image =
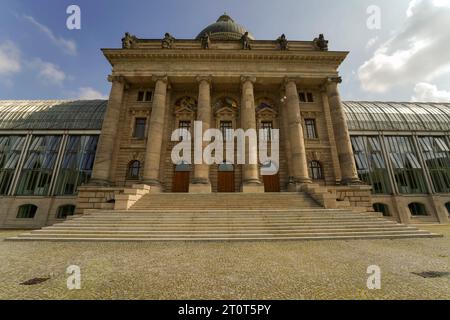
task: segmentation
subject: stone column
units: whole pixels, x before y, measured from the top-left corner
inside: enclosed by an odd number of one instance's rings
[[[168,84],[168,80],[167,76],[162,76],[160,77],[153,77],[156,82],[152,105],[151,117],[150,120],[148,134],[145,160],[143,176],[143,183],[152,186],[156,187],[161,189],[161,182],[159,178],[160,164],[163,136],[164,123],[166,107],[166,100]]]
[[[113,159],[115,142],[116,142],[121,108],[123,100],[125,85],[125,79],[120,76],[109,76],[108,81],[112,82],[112,85],[106,112],[96,152],[96,156],[92,173],[92,177],[89,184],[101,186],[109,186],[112,180],[111,173],[111,164]]]
[[[326,124],[328,137],[329,139],[332,162],[335,179],[336,184],[340,184],[342,179],[340,166],[335,137],[334,134],[333,123],[330,110],[327,93],[327,87],[321,87],[321,94],[323,106],[324,113]]]
[[[288,120],[289,136],[291,152],[291,156],[292,172],[297,183],[302,184],[311,183],[311,180],[309,176],[305,145],[304,135],[302,122],[299,97],[296,83],[294,79],[286,79],[285,87],[286,95],[286,115]]]
[[[199,90],[197,112],[197,121],[201,121],[202,125],[203,133],[210,128],[211,116],[211,84],[212,78],[208,77],[198,76],[197,80],[199,84]],[[193,181],[189,188],[189,192],[194,193],[211,193],[211,184],[209,178],[209,165],[205,164],[196,164],[194,167],[194,176]],[[209,144],[203,141],[203,150]]]
[[[341,171],[343,184],[353,184],[359,182],[353,151],[345,115],[338,89],[338,83],[343,82],[340,77],[328,78],[327,88],[327,92],[333,125],[339,160]]]
[[[254,91],[254,84],[257,78],[243,76],[241,79],[242,87],[241,110],[241,127],[245,132],[249,129],[257,130]],[[249,164],[249,158],[254,157],[258,158],[258,149],[257,145],[251,146],[246,138],[245,147],[245,164],[243,166],[243,177],[242,192],[247,193],[255,193],[264,192],[264,187],[259,179],[259,168],[258,164]]]

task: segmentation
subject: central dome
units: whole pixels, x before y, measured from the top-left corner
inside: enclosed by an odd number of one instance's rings
[[[232,18],[226,14],[220,16],[216,23],[210,25],[200,32],[196,38],[198,40],[207,33],[210,33],[211,40],[240,40],[241,38],[248,30],[242,26],[234,22]],[[254,40],[253,36],[249,31],[249,38]]]

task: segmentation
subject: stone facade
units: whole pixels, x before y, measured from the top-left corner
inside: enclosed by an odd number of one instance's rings
[[[404,197],[397,194],[390,196],[372,195],[370,186],[364,185],[359,181],[345,110],[339,94],[340,77],[338,69],[347,56],[348,52],[329,51],[323,37],[312,41],[268,40],[259,40],[233,33],[243,31],[241,26],[224,30],[232,19],[223,15],[214,26],[206,46],[201,33],[195,40],[176,39],[169,35],[163,39],[143,39],[127,34],[120,49],[103,49],[103,53],[112,66],[112,74],[107,78],[111,83],[111,91],[104,116],[90,183],[78,189],[78,196],[62,197],[17,197],[12,194],[1,199],[0,207],[4,213],[0,218],[0,226],[35,227],[51,224],[57,221],[55,214],[59,206],[69,204],[76,205],[76,214],[103,209],[127,209],[143,195],[149,193],[173,192],[182,179],[187,179],[185,193],[215,193],[223,190],[223,175],[220,165],[193,164],[180,169],[184,164],[172,163],[171,154],[178,141],[171,141],[172,132],[183,124],[193,133],[193,121],[202,121],[204,131],[210,128],[221,129],[224,124],[234,129],[261,129],[269,124],[271,128],[280,130],[279,171],[272,184],[278,192],[305,192],[326,208],[350,208],[371,212],[373,203],[383,203],[389,206],[393,218],[404,223],[418,222],[407,211],[408,203],[421,200],[433,216],[432,222],[448,223],[445,206],[450,200],[448,195],[428,195]],[[260,193],[267,191],[268,181],[261,174],[261,164],[233,165],[233,192]],[[19,206],[28,202],[39,206],[35,219],[22,222],[15,218]],[[255,155],[258,151],[246,149],[246,156]]]

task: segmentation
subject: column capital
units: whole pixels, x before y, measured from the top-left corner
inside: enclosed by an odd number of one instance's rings
[[[126,80],[124,76],[110,75],[108,75],[107,80],[107,81],[112,83],[113,82],[118,82],[124,84],[126,83]]]
[[[199,75],[196,77],[196,81],[199,83],[203,82],[201,81],[205,81],[208,82],[211,86],[213,79],[212,75]]]
[[[166,75],[153,75],[152,78],[153,81],[158,82],[156,81],[161,81],[165,83],[166,84],[170,83],[169,82],[168,76]]]
[[[241,84],[243,84],[247,82],[251,82],[253,85],[256,81],[256,77],[254,76],[246,76],[244,75],[240,77]]]
[[[342,83],[342,77],[338,76],[336,77],[328,77],[327,80],[327,84],[331,84],[333,83],[338,84]]]

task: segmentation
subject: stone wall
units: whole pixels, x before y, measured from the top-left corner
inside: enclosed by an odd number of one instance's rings
[[[124,188],[122,187],[110,187],[112,188],[93,186],[85,186],[79,188],[77,203],[76,214],[83,214],[86,210],[93,209],[114,209],[116,195],[123,194]]]

